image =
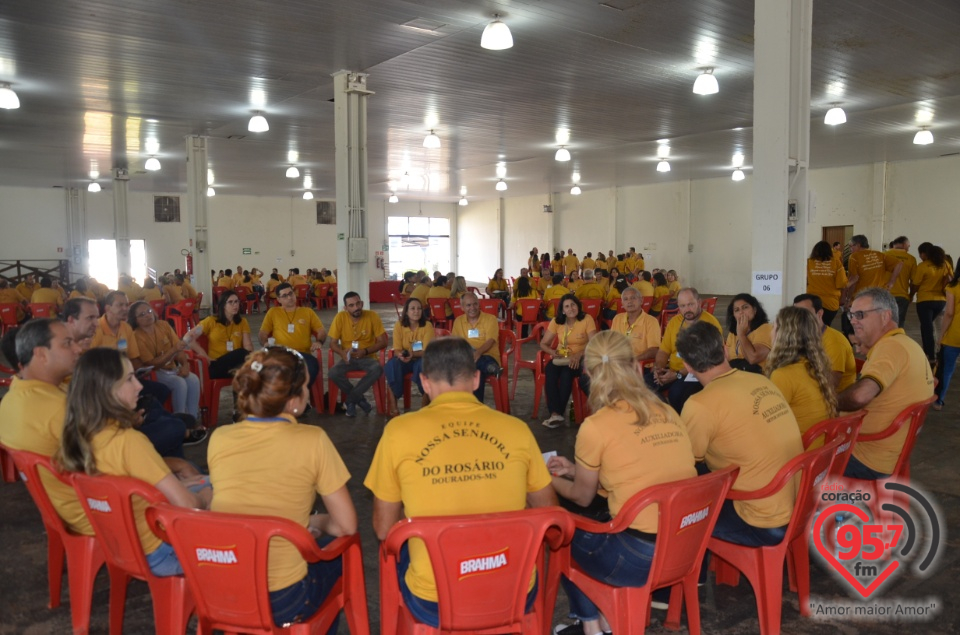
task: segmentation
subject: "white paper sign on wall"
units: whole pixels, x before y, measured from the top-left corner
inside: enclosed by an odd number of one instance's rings
[[[783,275],[782,271],[754,271],[752,279],[752,295],[756,296],[772,294],[777,295],[782,293],[782,281]]]

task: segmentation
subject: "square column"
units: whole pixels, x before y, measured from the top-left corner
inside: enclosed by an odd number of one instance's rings
[[[209,273],[208,223],[207,194],[207,137],[189,135],[186,139],[187,171],[187,191],[186,200],[187,234],[189,238],[189,246],[180,251],[185,256],[187,251],[193,253],[193,283],[198,292],[203,293],[205,305],[212,307],[212,313],[217,309],[212,306],[212,282]]]

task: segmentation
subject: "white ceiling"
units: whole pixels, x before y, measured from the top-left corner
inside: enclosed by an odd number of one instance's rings
[[[495,163],[506,161],[510,196],[567,190],[574,166],[580,169],[583,189],[730,174],[732,153],[740,148],[751,165],[753,3],[734,0],[499,0],[167,0],[159,3],[140,0],[7,1],[0,4],[0,82],[11,82],[22,102],[19,110],[0,110],[0,185],[83,187],[93,160],[105,177],[113,166],[129,167],[133,190],[185,191],[185,135],[207,135],[218,194],[300,195],[303,181],[284,178],[288,150],[298,150],[300,173],[313,176],[317,198],[334,198],[332,73],[344,68],[368,73],[369,165],[371,197],[387,196],[390,172],[428,173],[435,192],[398,192],[399,196],[453,201],[464,184],[471,198],[494,198]],[[933,157],[960,152],[960,3],[956,0],[820,0],[814,3],[811,103],[811,162],[813,168]],[[487,51],[478,46],[482,30],[497,12],[511,28],[516,46],[506,51]],[[721,93],[702,97],[690,91],[699,67],[715,67]],[[270,130],[259,134],[246,131],[255,91],[262,91]],[[931,112],[935,143],[925,147],[912,144],[919,110]],[[572,163],[554,162],[555,134],[560,126],[570,129]],[[143,171],[145,139],[159,140],[162,171]],[[823,114],[834,100],[843,103],[849,122],[837,128],[823,125]],[[672,172],[656,174],[657,139],[670,139]],[[443,145],[439,151],[421,148],[430,115]],[[413,21],[433,31],[402,26]]]

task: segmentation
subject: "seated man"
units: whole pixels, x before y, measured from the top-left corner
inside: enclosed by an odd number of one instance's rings
[[[604,289],[596,280],[594,271],[588,269],[583,271],[583,282],[575,292],[576,297],[581,300],[586,299],[597,299],[604,300],[606,293]]]
[[[363,302],[358,293],[350,291],[344,295],[344,310],[338,313],[331,324],[330,335],[331,339],[330,348],[342,360],[329,369],[329,377],[338,387],[343,394],[347,417],[355,417],[358,404],[368,415],[372,409],[364,396],[367,390],[377,382],[383,371],[376,354],[387,346],[387,336],[379,316],[375,312],[363,309]],[[361,371],[365,373],[364,377],[354,386],[347,377],[349,371]]]
[[[541,451],[527,424],[511,416],[489,409],[469,394],[482,381],[474,363],[474,352],[463,340],[450,337],[432,341],[424,352],[421,381],[432,402],[420,411],[399,416],[386,425],[364,483],[374,495],[373,523],[376,536],[382,541],[395,523],[406,517],[492,513],[555,505],[557,500]],[[434,627],[439,627],[436,584],[425,548],[419,541],[411,541],[401,554],[397,574],[405,603],[417,620]],[[481,480],[460,480],[444,475],[466,463],[489,466]],[[536,594],[535,588],[529,593],[528,608]],[[495,436],[497,444],[489,443]],[[382,570],[381,575],[393,574]]]
[[[427,299],[435,298],[442,299],[449,299],[451,296],[450,289],[453,283],[454,279],[441,274],[433,286],[427,291]],[[452,309],[448,303],[445,308],[445,318],[453,318]],[[432,316],[436,319],[443,319],[443,316]]]
[[[130,302],[137,301],[143,299],[143,288],[138,284],[134,278],[126,274],[120,274],[118,278],[118,286],[117,290],[123,293]]]
[[[219,287],[223,287],[230,290],[233,290],[235,286],[235,283],[232,270],[228,268],[224,270],[224,275],[218,279],[215,286]]]
[[[276,286],[276,295],[280,306],[271,308],[265,315],[258,334],[259,342],[265,346],[274,344],[296,350],[303,356],[309,375],[308,386],[312,386],[320,371],[320,365],[314,354],[321,347],[327,336],[323,323],[313,309],[308,307],[298,307],[296,293],[290,283],[286,282]]]
[[[33,292],[40,288],[40,286],[36,281],[35,274],[26,274],[23,281],[17,285],[16,289],[19,294],[28,301],[32,298]]]
[[[480,373],[480,382],[473,392],[478,401],[483,402],[485,385],[488,377],[492,375],[499,377],[502,370],[496,358],[499,354],[499,322],[495,316],[481,312],[477,296],[471,292],[467,292],[461,298],[461,307],[464,311],[464,315],[459,316],[454,322],[451,332],[453,336],[466,340],[474,350],[475,367]]]
[[[99,319],[99,310],[95,301],[85,298],[75,298],[67,301],[62,312],[60,313],[59,318],[67,328],[74,341],[81,347],[81,352],[89,349],[94,335],[97,331]]]
[[[642,297],[654,297],[654,285],[651,283],[652,277],[651,273],[647,271],[642,271],[637,279],[632,286],[639,291]]]
[[[564,278],[563,274],[558,273],[553,275],[551,285],[547,287],[543,294],[543,300],[546,307],[546,316],[551,319],[555,317],[555,311],[552,300],[558,300],[571,291],[563,285]]]
[[[679,334],[676,344],[687,372],[694,375],[705,388],[688,399],[680,418],[687,427],[695,458],[712,471],[735,465],[741,469],[732,489],[740,492],[764,488],[788,462],[804,451],[797,421],[785,399],[773,383],[762,375],[732,369],[727,361],[720,331],[705,322],[697,322]],[[777,544],[783,540],[791,517],[796,495],[794,488],[788,484],[777,493],[764,499],[724,502],[712,536],[722,540],[748,546],[765,546]]]
[[[864,408],[868,410],[861,429],[861,435],[883,432],[901,411],[912,404],[925,400],[933,395],[933,374],[923,349],[898,326],[898,308],[895,299],[888,290],[869,286],[856,296],[847,315],[862,351],[867,352],[867,360],[861,370],[860,379],[838,395],[838,406],[841,411],[854,411]],[[886,478],[892,473],[901,452],[909,430],[904,426],[894,436],[878,441],[857,441],[845,472],[846,477],[869,480]]]
[[[794,306],[808,310],[815,315],[821,325],[822,341],[824,349],[831,364],[837,392],[844,390],[855,383],[857,376],[856,363],[852,346],[847,338],[840,332],[823,324],[822,318],[823,314],[822,301],[820,297],[814,294],[800,294],[794,298]]]
[[[627,287],[621,294],[621,302],[624,312],[616,315],[611,324],[610,329],[623,334],[629,339],[637,361],[653,360],[656,356],[661,342],[661,334],[658,320],[642,311],[642,297],[639,291],[632,287]]]
[[[15,288],[11,287],[9,281],[5,278],[0,278],[0,304],[17,304],[16,314],[16,318],[18,322],[22,321],[25,317],[24,307],[28,300],[22,296]]]
[[[681,412],[687,399],[702,389],[702,385],[696,380],[696,375],[690,375],[678,353],[676,344],[678,336],[681,332],[702,321],[715,327],[719,334],[722,330],[720,324],[713,315],[702,310],[699,294],[695,288],[685,288],[678,293],[678,304],[679,314],[670,319],[664,331],[662,340],[652,370],[645,373],[646,384],[654,390],[668,389],[667,400],[676,411]]]
[[[47,276],[43,276],[40,281],[40,288],[34,291],[30,299],[30,303],[41,304],[51,304],[55,306],[57,313],[62,307],[64,302],[64,298],[59,286],[55,286],[53,280]]]

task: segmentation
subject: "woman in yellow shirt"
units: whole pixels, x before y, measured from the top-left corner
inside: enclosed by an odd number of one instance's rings
[[[523,299],[540,299],[539,294],[531,286],[529,277],[521,277],[516,280],[516,285],[513,296],[507,310],[515,310],[517,319],[522,321],[523,315],[522,307],[518,300]]]
[[[494,277],[490,279],[485,292],[492,298],[501,299],[505,301],[509,298],[509,294],[507,282],[504,278],[504,273],[502,268],[495,270]]]
[[[944,250],[926,241],[917,248],[922,262],[917,265],[912,278],[912,286],[916,294],[916,309],[919,320],[923,350],[931,362],[935,359],[936,349],[934,322],[944,309],[946,302],[945,287],[953,276],[953,270],[946,261]]]
[[[416,298],[408,298],[402,311],[400,320],[396,323],[393,333],[393,357],[385,363],[384,373],[388,386],[387,397],[388,405],[387,417],[398,416],[398,401],[403,396],[404,376],[408,373],[412,373],[412,380],[419,390],[422,397],[421,407],[429,404],[429,398],[423,390],[420,379],[423,352],[428,344],[435,338],[435,328],[425,316],[421,302]]]
[[[211,379],[228,379],[233,377],[233,372],[243,364],[247,356],[253,349],[250,327],[246,319],[239,314],[240,300],[236,291],[227,291],[220,296],[217,314],[203,319],[195,328],[185,335],[184,340],[198,356],[207,361],[209,365],[208,370]],[[198,341],[201,335],[207,336],[207,348],[203,348]]]
[[[836,394],[830,361],[823,348],[820,325],[813,314],[804,309],[793,307],[784,307],[777,315],[773,329],[773,346],[767,359],[766,374],[782,393],[796,417],[801,434],[823,420],[836,416],[838,411]]]
[[[89,290],[86,280],[83,278],[79,278],[74,285],[74,290],[70,292],[68,299],[81,298],[87,298],[96,301],[97,299],[95,294]]]
[[[935,390],[937,394],[937,400],[932,406],[934,410],[941,410],[944,404],[944,398],[946,394],[960,354],[960,309],[960,274],[955,273],[945,291],[946,301],[946,307],[942,326],[941,349],[943,358],[938,366],[939,383]]]
[[[664,310],[671,297],[671,295],[665,275],[661,270],[653,274],[654,290],[654,300],[650,310],[650,315],[654,317],[659,317],[661,312]]]
[[[728,359],[734,368],[762,374],[766,359],[772,347],[772,329],[765,311],[756,298],[746,292],[735,296],[727,308],[726,324],[728,333],[726,345]]]
[[[839,310],[841,293],[847,284],[847,276],[842,264],[842,260],[834,256],[838,253],[834,251],[826,241],[820,241],[815,244],[807,261],[806,270],[806,293],[816,295],[821,298],[823,309],[822,323],[829,327]]]
[[[551,415],[541,423],[547,428],[558,428],[565,419],[564,414],[571,394],[574,379],[579,378],[582,391],[589,393],[589,387],[587,377],[581,374],[581,360],[588,341],[596,334],[597,330],[593,317],[584,312],[580,301],[574,294],[566,294],[560,301],[560,314],[551,321],[539,345],[540,349],[552,359],[546,366],[546,379],[545,383],[548,408]],[[554,342],[558,343],[554,349]]]
[[[450,290],[450,298],[459,299],[463,294],[467,292],[467,286],[465,278],[462,276],[456,276]]]

